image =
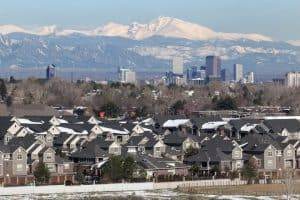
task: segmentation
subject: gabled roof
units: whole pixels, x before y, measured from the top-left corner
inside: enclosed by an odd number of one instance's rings
[[[232,140],[228,140],[224,137],[220,136],[214,136],[216,137],[212,137],[210,140],[206,140],[201,143],[203,149],[205,149],[209,151],[213,151],[217,148],[222,151],[225,152],[232,152],[233,148],[235,147],[233,142]]]
[[[35,136],[32,134],[27,134],[23,137],[15,137],[10,140],[8,144],[10,146],[21,146],[25,149],[29,148],[36,140]]]
[[[262,121],[258,119],[246,118],[242,118],[240,119],[234,119],[229,121],[228,123],[237,130],[239,131],[243,126],[247,124],[251,125],[256,124],[260,124],[261,122]]]
[[[142,141],[145,136],[140,135],[138,136],[131,136],[128,141],[127,140],[126,146],[138,146],[138,144]]]
[[[263,123],[265,126],[275,133],[280,133],[284,130],[282,129],[286,129],[290,132],[296,132],[300,131],[300,122],[296,119],[267,119],[269,120],[265,120]]]
[[[174,132],[173,132],[165,136],[163,140],[165,144],[172,146],[178,146],[182,145],[183,141],[188,137],[186,136],[180,132],[176,132],[178,131]]]
[[[208,122],[218,121],[222,121],[222,118],[219,116],[207,116],[205,117],[193,117],[191,118],[191,122],[199,128],[201,128],[203,124],[207,123]]]
[[[106,149],[105,150],[109,148],[109,146],[114,142],[112,141],[107,141],[103,138],[102,137],[98,137],[93,140],[89,142],[86,142],[83,146],[86,148],[91,148],[89,147],[94,148],[96,146],[97,146],[102,149]]]
[[[0,151],[4,153],[12,153],[16,151],[16,149],[17,149],[21,146],[15,145],[4,145],[3,142],[0,146]]]
[[[70,134],[66,133],[62,133],[58,135],[54,137],[54,138],[53,142],[54,146],[62,146],[65,141],[70,137]]]
[[[211,162],[215,162],[230,161],[231,159],[231,155],[229,154],[224,153],[220,148],[216,147],[216,148],[209,149],[203,148],[205,149],[200,149],[197,154],[191,156],[187,158],[185,158],[184,162],[191,163]]]
[[[166,169],[183,168],[188,168],[188,166],[178,161],[175,161],[171,159],[167,158],[158,158],[143,154],[144,155],[140,155],[140,154],[136,157],[139,165],[140,165],[144,168],[150,170]]]
[[[276,148],[277,149],[281,149],[280,143],[279,143],[269,134],[263,134],[265,135],[257,134],[250,134],[241,139],[240,144],[246,144],[246,143],[248,144],[243,147],[244,151],[249,152],[263,152],[270,144]]]
[[[183,115],[157,115],[153,118],[155,122],[155,123],[160,124],[162,126],[166,121],[170,120],[183,119],[187,119],[187,117]]]
[[[186,125],[191,121],[188,119],[176,119],[172,120],[167,120],[167,121],[163,123],[163,127],[166,128],[179,128],[177,127]]]
[[[94,146],[88,146],[88,147],[77,151],[73,153],[72,153],[70,157],[75,158],[91,158],[93,159],[99,157],[108,157],[108,152],[105,150],[104,150],[97,145],[92,145]]]

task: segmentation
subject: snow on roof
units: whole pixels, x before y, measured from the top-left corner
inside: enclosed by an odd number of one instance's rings
[[[240,130],[245,132],[249,132],[257,126],[259,124],[246,124],[240,128]]]
[[[151,118],[146,118],[148,119],[144,119],[141,123],[144,123],[146,125],[151,125],[153,123],[153,119]]]
[[[67,124],[69,122],[63,119],[57,118],[57,120],[58,120],[60,124]]]
[[[84,135],[88,134],[88,131],[85,130],[81,132],[77,132],[72,129],[64,127],[59,126],[57,127],[60,132],[71,134],[76,135]]]
[[[100,168],[106,163],[108,162],[108,160],[104,160],[102,161],[98,163],[97,163],[90,168],[93,169],[95,167],[99,169]]]
[[[35,122],[28,119],[22,118],[18,118],[16,119],[19,123],[24,124],[43,124],[44,122],[43,121]]]
[[[217,129],[217,128],[226,124],[228,123],[224,121],[215,121],[213,122],[208,122],[202,125],[201,129]]]
[[[124,131],[117,130],[115,129],[109,128],[102,126],[99,127],[105,132],[108,132],[116,134],[127,134],[130,132],[128,130],[124,129]]]
[[[189,119],[176,119],[174,120],[167,120],[163,125],[164,128],[170,128],[174,127],[178,128],[180,125],[184,125],[190,121]]]
[[[41,135],[45,135],[49,132],[46,132],[48,131],[36,133],[34,134]]]
[[[152,132],[152,130],[144,127],[140,127],[146,132]]]

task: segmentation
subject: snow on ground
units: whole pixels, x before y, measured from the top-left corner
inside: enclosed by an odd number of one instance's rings
[[[107,199],[112,196],[115,200],[119,196],[121,200],[130,196],[140,197],[144,199],[156,199],[160,200],[175,199],[189,199],[210,200],[282,200],[286,199],[285,197],[257,196],[251,196],[229,195],[223,195],[219,196],[215,195],[202,195],[200,194],[196,195],[192,195],[178,192],[171,190],[159,190],[157,191],[137,191],[133,192],[131,191],[125,192],[127,191],[121,192],[115,192],[112,194],[111,192],[95,193],[68,194],[62,194],[40,195],[27,195],[11,196],[9,197],[5,196],[0,198],[0,200],[14,200],[23,199],[27,200],[32,199],[54,199],[61,200],[68,199],[66,200],[100,199]],[[293,200],[297,200],[300,196],[296,196]]]

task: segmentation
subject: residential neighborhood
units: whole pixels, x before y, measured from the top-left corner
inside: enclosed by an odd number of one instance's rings
[[[34,182],[37,178],[36,171],[42,162],[50,173],[49,184],[75,184],[79,182],[78,175],[82,175],[82,183],[105,183],[106,166],[113,157],[132,158],[135,165],[131,181],[141,180],[150,181],[228,178],[233,172],[237,172],[236,178],[242,178],[241,173],[244,167],[250,163],[254,163],[260,179],[278,179],[283,178],[285,170],[293,170],[294,175],[300,175],[300,116],[289,116],[254,118],[231,118],[196,116],[188,117],[179,115],[167,116],[156,116],[134,120],[124,118],[110,119],[93,116],[24,116],[20,117],[8,116],[0,116],[0,136],[1,140],[0,151],[0,181],[2,185],[26,185]]]

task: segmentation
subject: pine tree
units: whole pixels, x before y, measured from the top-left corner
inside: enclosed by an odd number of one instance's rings
[[[39,162],[39,163],[36,168],[34,172],[34,175],[37,182],[42,184],[44,183],[48,183],[48,182],[50,178],[50,172],[46,165],[42,162]]]

